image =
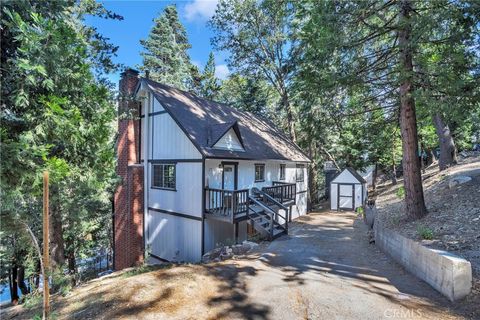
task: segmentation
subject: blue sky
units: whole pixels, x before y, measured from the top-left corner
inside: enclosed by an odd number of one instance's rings
[[[159,15],[168,4],[176,4],[180,20],[185,27],[192,47],[189,51],[192,62],[202,69],[207,61],[209,53],[212,49],[210,42],[213,32],[205,25],[214,12],[218,0],[194,0],[192,1],[99,1],[108,9],[124,17],[123,21],[99,19],[87,16],[86,23],[96,27],[101,34],[109,38],[111,43],[119,47],[115,61],[134,68],[142,62],[140,54],[142,47],[138,41],[147,37],[153,24],[153,19]],[[215,52],[217,78],[224,79],[229,73],[225,62],[226,54],[221,52]],[[113,82],[118,83],[119,73],[108,76]]]

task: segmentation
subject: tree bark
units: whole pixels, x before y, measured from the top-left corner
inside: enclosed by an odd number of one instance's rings
[[[397,179],[396,174],[397,176],[396,167],[395,159],[393,157],[392,162],[392,175],[391,179],[392,181],[392,185],[396,185],[397,183]]]
[[[22,294],[22,295],[26,295],[30,293],[28,288],[25,283],[25,270],[24,266],[19,266],[18,269],[18,277],[17,275],[18,282],[18,286]]]
[[[418,154],[418,144],[417,127],[415,109],[415,103],[413,95],[413,60],[412,56],[413,52],[411,34],[411,18],[412,8],[409,0],[402,0],[400,6],[400,26],[399,33],[400,59],[400,66],[402,70],[400,90],[400,126],[402,139],[403,161],[402,160],[405,192],[405,200],[407,215],[412,219],[418,219],[426,215],[427,211],[425,206],[421,174],[421,169]]]
[[[10,291],[11,303],[15,305],[18,304],[19,296],[18,297],[18,292],[17,265],[14,263],[9,272],[9,287]]]
[[[295,143],[297,142],[295,130],[293,113],[288,96],[287,92],[284,92],[282,96],[282,104],[287,114],[287,125],[289,132],[290,137],[293,142]]]
[[[61,212],[59,201],[58,192],[58,188],[52,186],[52,194],[58,195],[54,201],[52,207],[50,211],[50,244],[51,264],[51,268],[54,269],[62,266],[65,262],[65,246],[63,236],[63,232]]]
[[[456,152],[456,148],[449,126],[445,122],[441,114],[438,112],[434,114],[433,120],[439,141],[440,151],[439,162],[439,166],[440,170],[444,170],[449,167],[457,163]]]
[[[67,239],[67,258],[69,274],[73,277],[71,277],[72,281],[72,285],[75,286],[76,284],[76,280],[74,276],[76,273],[76,265],[75,256],[74,245],[73,241]]]
[[[376,181],[378,174],[378,163],[376,162],[375,161],[375,165],[372,176],[372,188],[375,193],[376,190]]]

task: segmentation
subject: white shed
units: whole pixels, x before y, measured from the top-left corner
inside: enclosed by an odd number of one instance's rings
[[[336,176],[332,181],[330,185],[330,194],[331,210],[353,210],[364,205],[367,199],[367,184],[365,179],[352,168],[347,167]]]

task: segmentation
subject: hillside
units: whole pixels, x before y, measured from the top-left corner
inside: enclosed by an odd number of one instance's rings
[[[406,216],[402,194],[402,181],[400,180],[397,185],[392,185],[390,181],[379,187],[379,194],[376,201],[378,212],[378,218],[385,223],[387,227],[396,231],[409,238],[416,240],[429,247],[446,250],[471,261],[474,280],[474,295],[480,295],[480,201],[480,155],[475,153],[468,156],[460,157],[459,164],[440,172],[437,165],[429,167],[422,176],[424,189],[425,200],[428,212],[427,216],[417,221],[409,221]]]

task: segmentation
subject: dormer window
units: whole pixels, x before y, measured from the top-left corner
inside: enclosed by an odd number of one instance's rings
[[[212,125],[210,129],[211,131],[212,148],[216,149],[220,149],[232,151],[244,151],[243,143],[241,137],[237,122],[231,122],[229,123],[223,123]]]

